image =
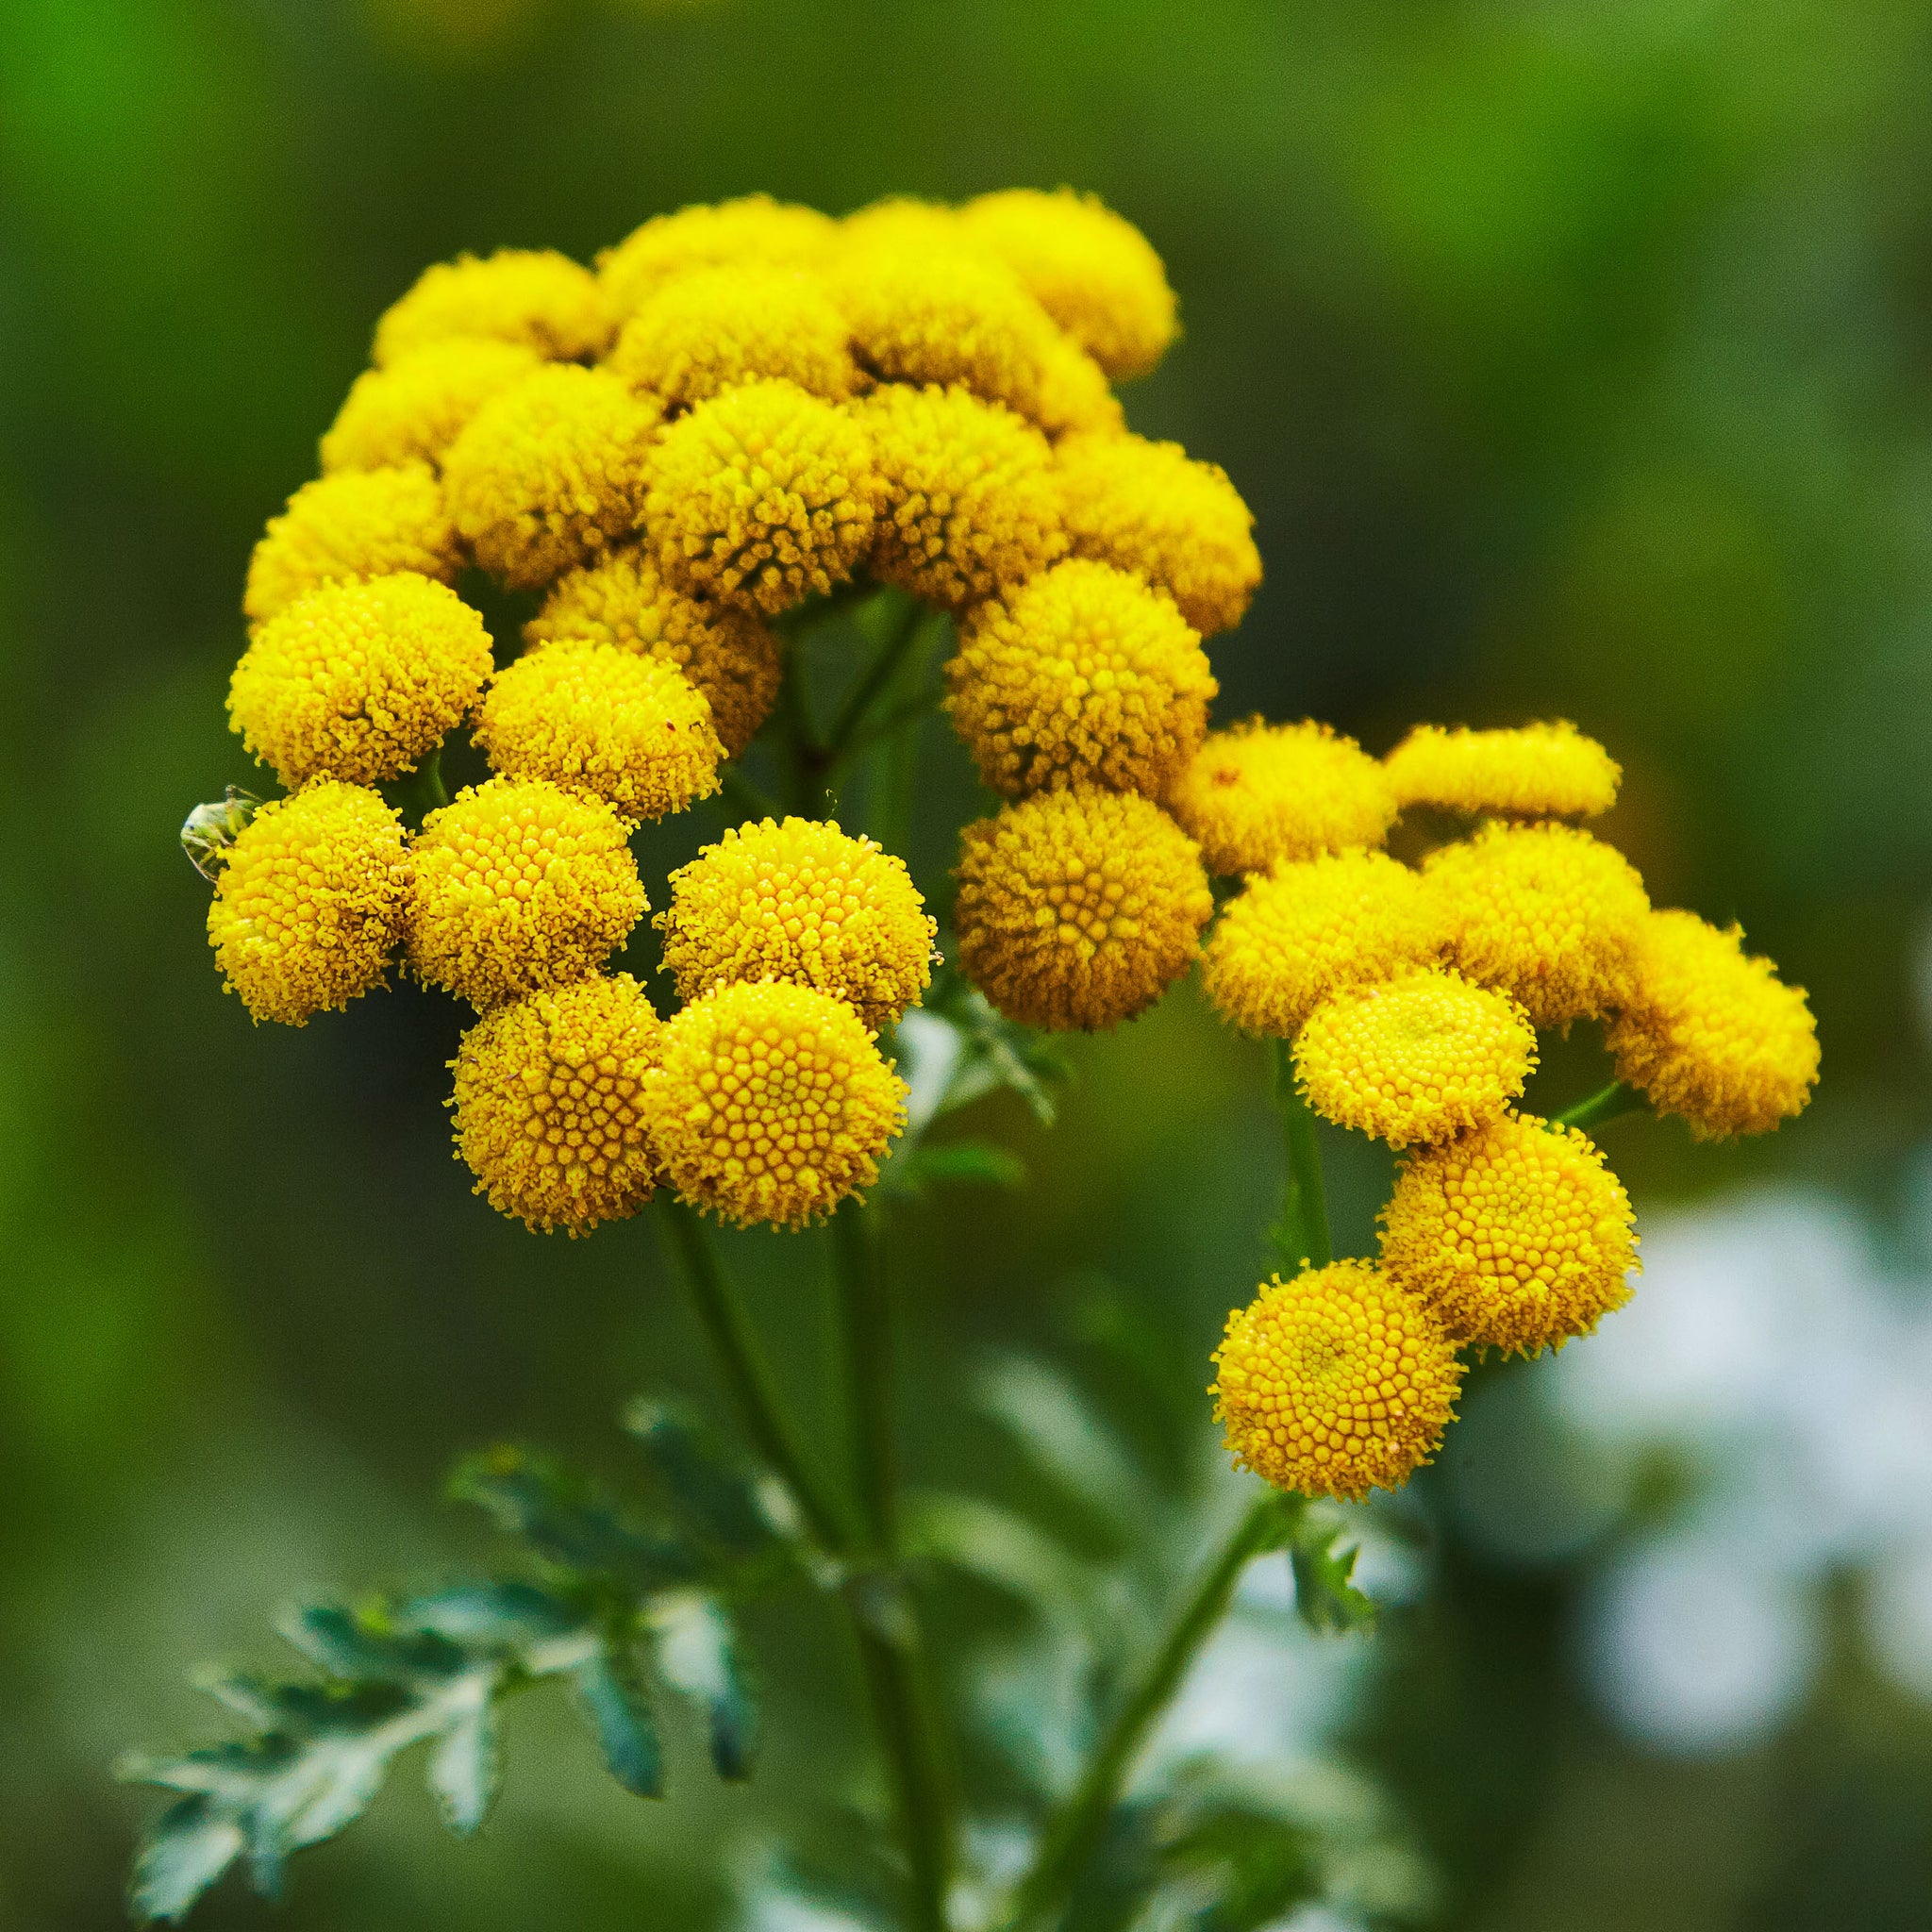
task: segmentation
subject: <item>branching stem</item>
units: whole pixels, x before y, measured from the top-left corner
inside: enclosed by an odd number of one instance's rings
[[[1642,1108],[1645,1104],[1642,1094],[1618,1080],[1613,1080],[1597,1091],[1554,1117],[1551,1124],[1588,1129]]]

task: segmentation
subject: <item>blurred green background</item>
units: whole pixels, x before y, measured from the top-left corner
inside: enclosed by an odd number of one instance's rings
[[[1091,187],[1146,228],[1182,296],[1186,340],[1128,402],[1133,425],[1224,463],[1255,508],[1269,580],[1243,627],[1215,645],[1224,715],[1324,716],[1380,751],[1410,724],[1573,716],[1625,762],[1625,796],[1608,824],[1663,900],[1732,919],[1814,995],[1827,1074],[1811,1114],[1767,1144],[1711,1151],[1645,1121],[1606,1130],[1642,1209],[1759,1180],[1847,1201],[1906,1269],[1929,1108],[1918,936],[1932,898],[1932,14],[1894,0],[1154,0],[827,4],[792,0],[8,0],[0,13],[0,1926],[109,1928],[142,1800],[108,1780],[116,1751],[209,1729],[186,1675],[203,1658],[273,1656],[264,1613],[298,1590],[432,1575],[472,1548],[437,1488],[454,1453],[508,1435],[618,1464],[613,1415],[639,1387],[709,1388],[647,1224],[540,1241],[471,1200],[441,1111],[456,1008],[404,988],[304,1030],[252,1029],[212,973],[201,929],[207,891],[174,844],[186,808],[250,774],[221,712],[249,544],[298,482],[385,307],[430,259],[512,243],[590,254],[656,210],[760,188],[838,210],[894,190],[953,197],[1008,183]],[[1695,1754],[1633,1741],[1578,1685],[1574,1607],[1607,1543],[1531,1560],[1468,1531],[1435,1476],[1415,1491],[1432,1574],[1332,1728],[1439,1871],[1442,1924],[1492,1929],[1932,1925],[1932,1711],[1875,1669],[1857,1632],[1856,1565],[1831,1573],[1825,1662],[1788,1722]],[[1060,1351],[1095,1270],[1159,1314],[1190,1375],[1256,1277],[1276,1178],[1262,1059],[1182,991],[1146,1021],[1077,1048],[1079,1080],[1051,1137],[994,1102],[975,1124],[1023,1148],[1028,1189],[923,1207],[894,1241],[909,1300],[914,1474],[1024,1490],[1028,1480],[954,1395],[994,1342]],[[673,1799],[650,1808],[603,1784],[577,1741],[534,1709],[512,1720],[508,1791],[479,1843],[456,1844],[408,1777],[344,1840],[297,1863],[286,1927],[693,1926],[727,1911],[726,1851],[846,1778],[856,1746],[830,1620],[789,1611],[759,1636],[774,1703],[766,1761],[749,1793],[721,1792],[685,1751]],[[732,1242],[803,1402],[828,1356],[819,1245]],[[1341,1148],[1343,1227],[1364,1243],[1380,1176]],[[932,808],[954,809],[964,781],[936,728]],[[202,1923],[267,1924],[270,1909],[226,1888]],[[719,822],[699,812],[650,856],[659,867]],[[1582,1038],[1548,1076],[1581,1091],[1591,1054]],[[941,824],[915,855],[931,883],[944,864]]]

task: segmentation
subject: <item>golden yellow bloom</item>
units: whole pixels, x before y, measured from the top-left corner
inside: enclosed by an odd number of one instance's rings
[[[1277,865],[1269,874],[1254,876],[1224,908],[1203,952],[1203,986],[1223,1017],[1250,1033],[1292,1039],[1319,1003],[1341,987],[1389,978],[1403,967],[1424,962],[1434,951],[1436,933],[1420,876],[1384,853],[1358,849]]]
[[[812,987],[852,1005],[870,1027],[895,1023],[928,985],[935,926],[903,862],[868,838],[851,839],[835,824],[787,817],[781,825],[769,819],[730,830],[671,877],[671,907],[656,923],[664,934],[663,965],[675,974],[680,998],[688,1002],[723,984],[768,979]]]
[[[229,990],[239,994],[254,1019],[301,1025],[314,1013],[341,1008],[380,981],[400,932],[410,874],[401,822],[376,792],[329,780],[263,806],[230,845],[208,914],[208,933]]]
[[[1017,189],[983,195],[966,204],[960,212],[967,234],[1005,260],[1059,325],[1114,378],[1142,375],[1157,364],[1177,333],[1176,301],[1160,259],[1140,230],[1091,195]]]
[[[538,615],[524,627],[527,643],[572,641],[606,642],[661,658],[683,671],[709,701],[715,727],[729,757],[741,754],[770,712],[782,677],[778,640],[758,616],[707,600],[694,599],[667,580],[641,549],[628,545],[608,550],[595,562],[570,574],[554,585]]]
[[[504,249],[481,258],[464,255],[454,261],[432,265],[377,321],[373,359],[386,367],[425,344],[457,336],[490,337],[524,344],[543,357],[569,360],[595,357],[607,347],[613,328],[613,314],[596,278],[583,266],[554,251]]]
[[[253,755],[271,764],[287,786],[322,774],[371,785],[414,768],[466,716],[491,667],[491,642],[478,613],[445,586],[408,572],[325,585],[284,608],[258,628],[230,678],[230,722]]]
[[[540,357],[526,345],[486,337],[455,336],[429,342],[396,358],[391,366],[364,371],[353,384],[332,425],[320,441],[323,473],[377,469],[415,461],[435,462],[485,402],[540,367]]]
[[[460,792],[451,806],[429,814],[414,842],[415,891],[407,937],[411,968],[423,982],[451,991],[483,1010],[534,990],[561,986],[594,970],[616,949],[649,907],[626,841],[629,826],[608,806],[541,780],[497,778]]]
[[[1770,1131],[1804,1108],[1818,1076],[1821,1049],[1804,989],[1780,983],[1771,960],[1744,953],[1741,928],[1717,929],[1686,910],[1654,911],[1640,928],[1630,1002],[1606,1027],[1619,1076],[1642,1091],[1658,1110],[1685,1117],[1699,1139]]]
[[[1086,781],[1158,796],[1198,748],[1207,730],[1207,707],[1218,689],[1200,641],[1167,596],[1112,566],[1078,558],[1066,561],[973,611],[963,626],[959,650],[947,666],[947,709],[990,788],[1009,797]]]
[[[650,294],[675,275],[690,269],[749,260],[801,267],[810,266],[830,253],[838,225],[817,210],[755,194],[713,205],[694,205],[646,221],[621,242],[598,255],[597,262],[606,294],[621,318],[633,313]]]
[[[1592,1141],[1577,1130],[1511,1114],[1407,1158],[1383,1216],[1382,1266],[1392,1279],[1432,1305],[1456,1341],[1530,1356],[1593,1330],[1601,1317],[1629,1299],[1628,1274],[1637,1265],[1634,1219],[1626,1192]]]
[[[1449,959],[1470,979],[1511,992],[1540,1027],[1562,1027],[1578,1018],[1601,1016],[1627,997],[1632,953],[1649,910],[1639,874],[1619,852],[1580,830],[1560,824],[1522,825],[1491,822],[1479,827],[1471,840],[1441,848],[1424,862],[1424,873],[1441,918]]]
[[[452,583],[461,570],[461,552],[441,484],[427,463],[412,462],[365,471],[346,472],[315,479],[296,491],[256,544],[247,572],[242,609],[252,623],[261,624],[301,597],[327,583],[404,572]]]
[[[658,819],[717,791],[717,771],[724,755],[706,699],[685,675],[667,659],[605,643],[573,641],[540,645],[497,675],[479,708],[475,739],[495,770],[512,777],[542,779],[602,798],[630,819]]]
[[[558,988],[536,991],[489,1013],[464,1034],[456,1061],[453,1102],[458,1150],[493,1208],[542,1232],[563,1227],[572,1237],[640,1211],[658,1183],[657,1163],[643,1124],[642,1091],[646,1072],[658,1062],[663,1029],[644,991],[629,974],[592,975]]]
[[[646,1077],[647,1120],[665,1170],[684,1201],[742,1224],[805,1225],[874,1183],[880,1159],[904,1124],[907,1090],[850,1007],[812,988],[769,982],[723,985],[683,1008],[667,1026],[660,1065]]]
[[[1041,431],[999,404],[983,401],[965,389],[887,384],[876,389],[855,411],[872,440],[885,497],[870,561],[873,575],[931,601],[954,607],[991,595],[1043,569],[1066,550],[1047,444]]]
[[[1149,1008],[1193,960],[1213,902],[1195,845],[1158,807],[1140,796],[1081,785],[1035,795],[963,829],[954,919],[961,967],[997,1008],[1015,1020],[1057,1030],[1109,1028]]]
[[[1341,988],[1317,1006],[1296,1036],[1293,1051],[1299,1086],[1311,1108],[1332,1122],[1371,1134],[1395,1147],[1441,1141],[1501,1116],[1537,1063],[1536,1035],[1519,1006],[1506,994],[1480,987],[1439,967],[1412,967],[1385,979]]]
[[[591,558],[636,525],[642,504],[646,454],[658,430],[660,408],[608,371],[556,363],[545,366],[486,403],[445,453],[444,476],[451,510],[481,566],[513,589],[540,586]]]
[[[1365,1261],[1344,1260],[1301,1274],[1291,1284],[1272,1275],[1248,1307],[1231,1312],[1216,1360],[1215,1420],[1224,1424],[1226,1447],[1237,1464],[1284,1491],[1360,1502],[1373,1488],[1398,1489],[1435,1454],[1453,1411],[1462,1371],[1434,1313]]]
[[[1065,522],[1076,554],[1091,556],[1141,574],[1170,591],[1190,623],[1206,637],[1238,624],[1262,576],[1248,508],[1220,466],[1189,458],[1180,445],[1123,434],[1069,436],[1057,451]]]
[[[645,513],[662,570],[690,591],[773,616],[849,578],[870,549],[881,491],[870,441],[850,414],[782,379],[745,383],[699,406],[666,429],[650,461]]]
[[[1271,726],[1258,718],[1209,735],[1171,789],[1168,808],[1200,844],[1209,871],[1227,876],[1260,872],[1278,861],[1296,861],[1355,847],[1382,845],[1398,810],[1383,768],[1352,740],[1317,722]]]
[[[924,254],[974,250],[977,246],[967,234],[958,208],[913,197],[893,195],[881,198],[846,215],[839,225],[838,246],[843,252],[864,249],[909,250]]]
[[[1419,725],[1387,757],[1387,774],[1402,807],[1424,805],[1474,813],[1489,812],[1524,818],[1586,818],[1607,811],[1615,801],[1622,770],[1602,746],[1565,720],[1511,729],[1481,730]]]

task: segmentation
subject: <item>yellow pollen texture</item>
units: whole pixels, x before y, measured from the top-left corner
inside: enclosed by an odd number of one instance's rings
[[[1564,720],[1510,729],[1482,730],[1420,725],[1388,756],[1385,768],[1402,808],[1423,805],[1457,811],[1529,818],[1579,818],[1599,815],[1614,805],[1622,771],[1602,745]]]
[[[1215,1413],[1235,1463],[1284,1491],[1360,1502],[1373,1488],[1398,1489],[1433,1456],[1453,1415],[1461,1372],[1450,1343],[1430,1309],[1367,1262],[1345,1260],[1302,1274],[1290,1284],[1273,1275],[1247,1307],[1232,1311],[1216,1355]]]
[[[415,348],[386,368],[367,370],[356,379],[320,449],[323,473],[374,469],[417,461],[435,463],[485,402],[539,368],[538,354],[523,344],[478,336],[455,336]]]
[[[429,267],[377,323],[373,358],[380,366],[391,365],[420,347],[454,337],[488,337],[518,343],[547,358],[578,359],[599,355],[608,343],[614,321],[605,293],[587,268],[554,251],[504,249],[483,258],[466,256]]]
[[[694,205],[649,220],[596,259],[607,298],[620,317],[627,317],[665,282],[688,270],[747,261],[808,268],[828,257],[838,234],[838,225],[818,210],[755,193],[715,205]]]

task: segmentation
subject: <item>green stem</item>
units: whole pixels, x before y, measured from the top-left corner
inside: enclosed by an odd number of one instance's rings
[[[733,765],[720,767],[719,775],[723,799],[727,805],[751,820],[782,819],[783,808]]]
[[[915,642],[929,612],[917,599],[909,599],[901,619],[849,693],[823,747],[828,765],[839,764],[855,731],[880,692],[884,690]]]
[[[441,771],[441,745],[438,744],[417,765],[414,775],[414,790],[421,816],[448,806],[450,797]]]
[[[1285,1041],[1275,1041],[1274,1093],[1281,1114],[1287,1171],[1284,1188],[1281,1224],[1272,1232],[1274,1246],[1291,1270],[1298,1274],[1306,1267],[1321,1268],[1329,1264],[1333,1257],[1320,1152],[1313,1115],[1297,1091],[1291,1045]]]
[[[886,1563],[897,1557],[897,1460],[893,1438],[891,1307],[878,1257],[869,1208],[854,1199],[843,1204],[833,1217],[831,1229],[846,1382],[851,1481],[874,1551]]]
[[[1612,1080],[1600,1090],[1553,1118],[1551,1125],[1588,1129],[1643,1108],[1646,1102],[1641,1093],[1618,1080]]]

